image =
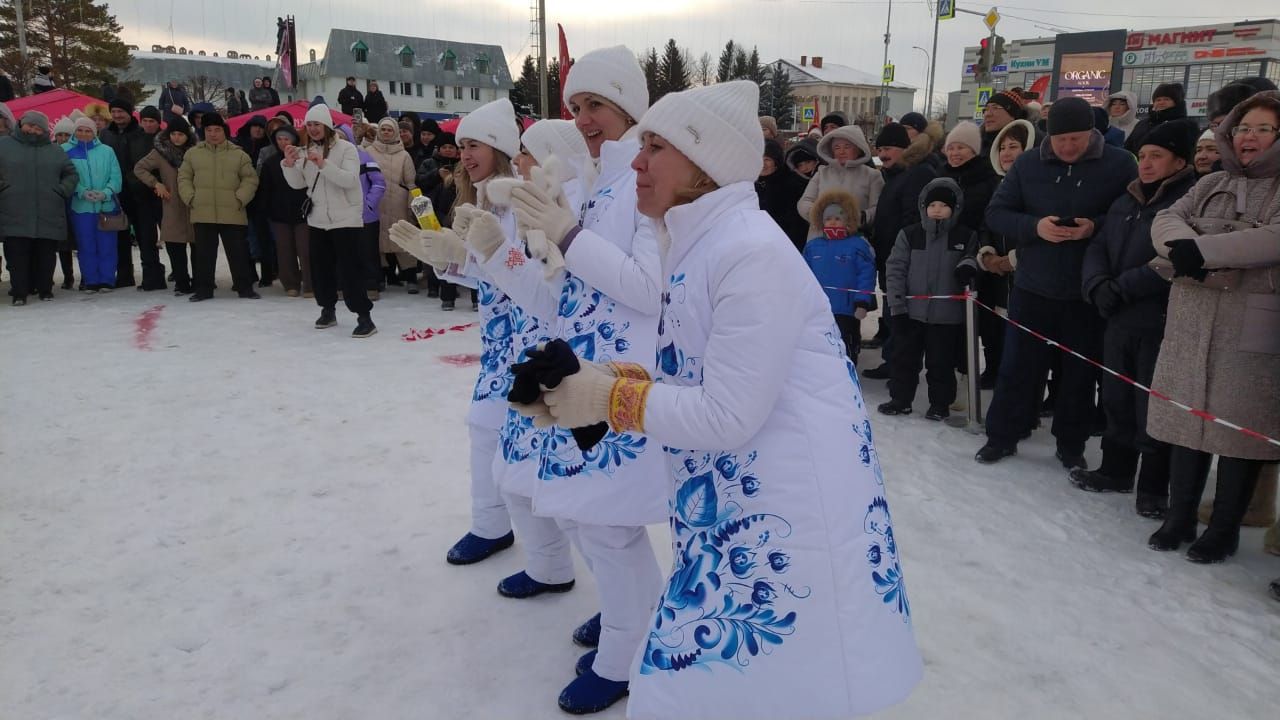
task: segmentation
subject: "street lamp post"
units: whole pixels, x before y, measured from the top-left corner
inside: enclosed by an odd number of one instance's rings
[[[932,57],[929,51],[922,47],[913,45],[912,49],[920,51],[926,55],[926,86],[930,86],[930,90],[925,91],[928,92],[932,91],[931,90]],[[928,118],[930,110],[931,98],[926,96],[924,107],[924,115]]]

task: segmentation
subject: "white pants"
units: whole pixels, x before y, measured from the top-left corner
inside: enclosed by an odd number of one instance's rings
[[[567,583],[575,578],[569,538],[554,519],[532,515],[532,499],[521,495],[504,493],[503,497],[520,546],[525,551],[525,571],[533,580],[548,584]]]
[[[597,655],[592,670],[601,677],[613,681],[628,681],[633,661],[642,646],[652,620],[652,614],[662,589],[663,579],[645,528],[580,524],[565,520],[557,520],[581,554],[596,580],[601,612],[601,632]]]
[[[498,451],[499,434],[497,430],[469,424],[472,513],[472,524],[471,533],[484,539],[497,539],[511,532],[511,521],[503,497],[496,487],[492,469],[495,456]]]

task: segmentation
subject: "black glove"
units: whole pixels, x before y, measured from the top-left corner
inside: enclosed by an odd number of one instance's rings
[[[973,265],[968,263],[964,263],[957,266],[954,271],[954,276],[959,283],[965,287],[971,287],[973,282],[979,274],[979,269]]]
[[[1203,269],[1205,260],[1194,239],[1180,239],[1165,242],[1165,246],[1169,248],[1168,257],[1174,267],[1174,277],[1190,277],[1202,282],[1207,278],[1208,272]]]
[[[1115,280],[1109,279],[1096,285],[1091,294],[1091,300],[1104,320],[1114,315],[1125,303],[1119,287]]]
[[[550,388],[556,388],[565,377],[577,373],[581,367],[578,358],[565,340],[557,339],[551,341],[541,348],[525,351],[525,361],[513,364],[511,368],[514,378],[512,387],[507,396],[509,403],[530,404],[541,396],[543,386]],[[608,424],[603,422],[587,427],[570,429],[580,449],[585,452],[591,450],[608,432]]]

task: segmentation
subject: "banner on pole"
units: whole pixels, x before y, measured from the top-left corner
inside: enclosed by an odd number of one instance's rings
[[[559,73],[560,117],[565,120],[573,120],[573,115],[569,111],[567,107],[568,98],[564,97],[564,90],[572,63],[567,44],[566,36],[562,25],[557,23],[559,38],[559,61],[560,69]]]

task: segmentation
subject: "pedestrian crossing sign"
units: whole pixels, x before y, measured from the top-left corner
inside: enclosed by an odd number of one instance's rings
[[[983,113],[984,109],[991,99],[993,92],[993,87],[979,87],[977,90],[977,98],[975,104],[974,117],[980,117]]]
[[[816,119],[816,108],[813,104],[803,105],[802,112],[802,117],[805,122],[814,122]]]

